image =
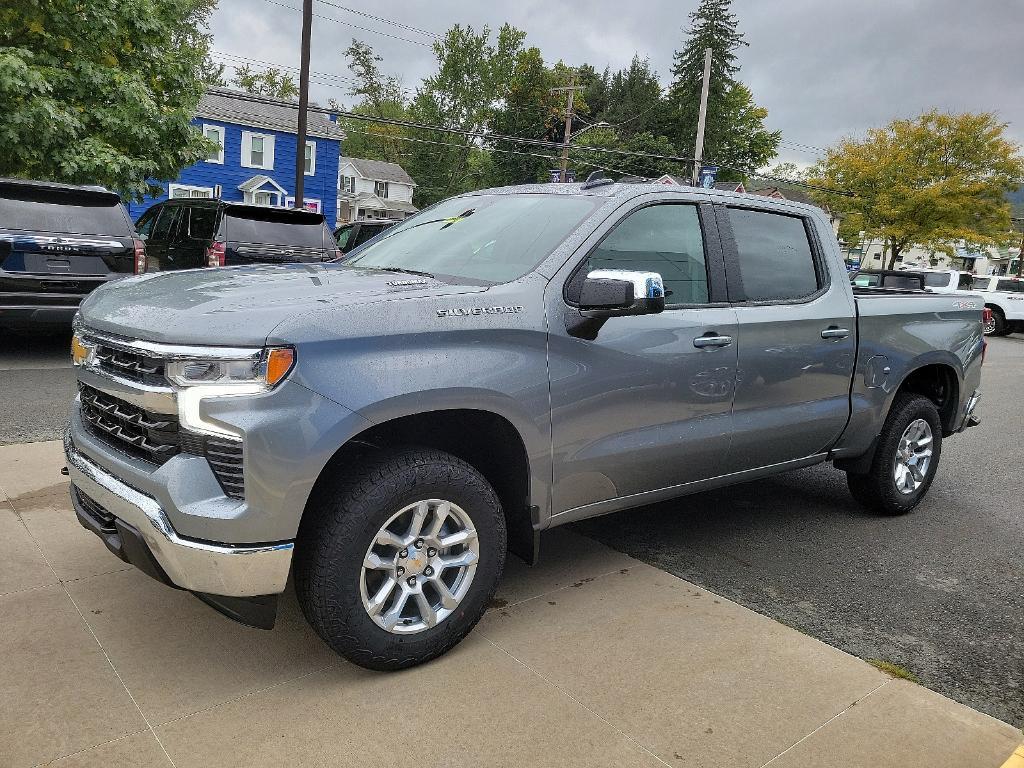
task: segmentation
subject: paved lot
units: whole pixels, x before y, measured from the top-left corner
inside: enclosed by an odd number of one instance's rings
[[[0,448],[0,525],[0,713],[0,763],[7,768],[40,765],[69,755],[62,766],[362,766],[369,765],[488,766],[818,766],[998,768],[1020,742],[1020,731],[913,684],[891,679],[865,663],[725,599],[566,530],[551,533],[544,565],[530,570],[513,559],[492,608],[468,640],[437,662],[401,673],[381,674],[358,669],[334,656],[303,623],[290,591],[275,631],[249,630],[225,619],[187,594],[162,586],[120,562],[75,522],[69,508],[59,444],[50,441]]]
[[[15,336],[0,330],[0,428],[0,445],[12,443],[56,439],[62,434],[66,424],[69,404],[76,391],[75,380],[69,353],[70,332],[47,335]]]
[[[1024,727],[1024,336],[991,339],[983,375],[982,425],[944,443],[939,473],[927,499],[910,516],[883,519],[864,512],[849,496],[843,474],[826,465],[582,523],[578,529],[625,553],[698,584],[862,658],[880,658],[910,669],[931,689],[1020,727]]]

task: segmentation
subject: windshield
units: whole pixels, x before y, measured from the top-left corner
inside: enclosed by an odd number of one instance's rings
[[[514,280],[529,272],[547,256],[594,210],[605,201],[599,198],[542,194],[518,195],[480,195],[447,200],[387,232],[382,239],[359,250],[345,264],[363,267],[387,268],[499,283]]]

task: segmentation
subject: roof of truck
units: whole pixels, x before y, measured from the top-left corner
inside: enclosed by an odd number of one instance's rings
[[[670,191],[690,193],[699,199],[720,199],[724,201],[739,202],[758,207],[773,207],[806,210],[820,213],[821,209],[811,204],[785,199],[772,198],[761,195],[724,190],[649,182],[629,183],[615,182],[589,186],[585,183],[542,183],[490,188],[468,193],[465,195],[494,194],[545,194],[576,195],[620,199],[629,199],[652,193],[663,193]]]

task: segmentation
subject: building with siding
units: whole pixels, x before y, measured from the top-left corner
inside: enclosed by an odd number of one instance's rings
[[[407,172],[398,164],[382,161],[343,157],[340,161],[338,180],[338,202],[337,219],[339,224],[358,220],[373,219],[388,219],[401,220],[418,211],[411,201],[416,184]]]
[[[248,101],[248,94],[213,86],[202,98],[193,123],[208,138],[219,144],[219,149],[204,159],[182,170],[175,181],[161,183],[162,194],[128,206],[134,220],[156,202],[177,197],[218,198],[228,201],[275,206],[293,206],[297,151],[297,108],[290,102],[267,103]],[[323,213],[333,229],[337,212],[339,165],[343,132],[332,118],[310,112],[307,117],[307,140],[302,162],[305,169],[304,202],[307,207]]]

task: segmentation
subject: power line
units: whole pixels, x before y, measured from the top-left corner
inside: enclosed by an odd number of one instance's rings
[[[377,117],[341,110],[310,106],[308,111],[328,115],[334,115],[351,120],[384,124],[430,132],[451,134],[464,136],[482,141],[503,141],[540,147],[550,149],[563,149],[564,143],[500,134],[491,132],[447,127],[390,118]],[[666,155],[592,146],[586,147],[586,151],[619,156],[692,163],[695,159],[676,155]],[[754,175],[781,183],[786,183],[812,190],[844,196],[854,196],[851,192],[760,174],[752,170],[718,163],[718,167],[748,175]],[[275,105],[283,105],[280,101],[250,94],[236,94],[235,98],[241,101]],[[284,103],[284,105],[297,108],[295,104]]]
[[[370,28],[364,27],[344,21],[335,17],[313,13],[314,17],[351,27],[363,31],[407,42],[425,47],[431,48],[433,44],[422,41],[412,39]],[[264,2],[301,13],[301,9],[284,3],[277,0],[264,0]]]
[[[414,32],[437,39],[441,39],[441,36],[431,31],[399,22],[392,19],[374,15],[363,11],[336,4],[327,0],[315,0],[321,4],[345,11],[380,22],[390,24],[403,29]]]

